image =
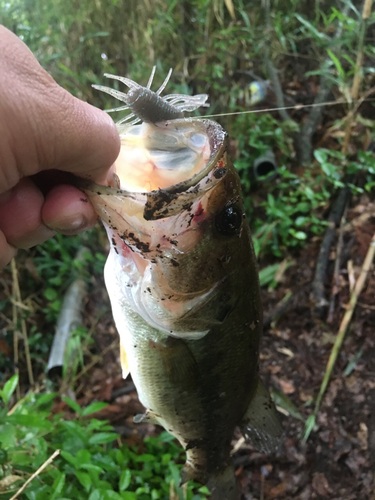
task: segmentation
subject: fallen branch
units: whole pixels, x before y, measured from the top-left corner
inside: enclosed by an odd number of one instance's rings
[[[307,165],[311,164],[313,157],[313,144],[312,142],[313,136],[322,118],[325,107],[323,103],[327,102],[333,84],[331,80],[323,76],[321,79],[319,90],[314,100],[314,105],[311,109],[305,122],[302,128],[298,134],[298,138],[295,142],[298,160],[301,165]],[[328,64],[327,61],[323,67],[326,66],[328,72]]]
[[[32,480],[36,477],[59,455],[61,450],[59,449],[58,449],[41,465],[35,473],[33,473],[20,489],[16,492],[16,494],[11,497],[10,500],[16,500],[19,496],[25,490]]]
[[[321,244],[316,267],[314,279],[312,285],[312,296],[315,306],[315,310],[318,316],[321,317],[325,311],[328,304],[325,294],[324,286],[327,270],[329,260],[330,250],[335,237],[336,229],[340,222],[343,215],[346,203],[350,193],[349,187],[345,187],[340,190],[332,209],[328,219],[328,227]]]
[[[111,395],[110,402],[112,402],[119,397],[130,394],[132,392],[136,391],[136,389],[135,385],[131,382],[130,382],[125,386],[124,386],[112,391]]]
[[[339,236],[336,249],[336,256],[332,284],[331,295],[328,312],[327,321],[329,323],[333,322],[333,317],[335,306],[335,300],[337,295],[339,291],[340,271],[340,267],[343,248],[343,236],[344,222],[346,218],[346,206],[340,223],[340,227]]]
[[[326,369],[316,402],[313,414],[309,418],[306,424],[305,434],[303,440],[306,441],[315,425],[316,418],[319,410],[320,404],[329,382],[338,355],[351,319],[353,314],[359,297],[363,289],[366,279],[374,258],[375,252],[375,232],[370,244],[359,276],[357,280],[353,291],[351,294],[349,304],[341,322],[340,327],[338,332],[327,364]]]
[[[284,315],[290,310],[293,304],[293,299],[295,296],[292,291],[288,291],[284,297],[280,300],[272,310],[272,311],[264,316],[263,324],[263,328],[266,329],[273,323],[275,323]]]

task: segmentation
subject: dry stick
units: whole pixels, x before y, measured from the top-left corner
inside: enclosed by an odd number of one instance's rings
[[[345,187],[340,190],[337,198],[333,206],[330,214],[328,220],[329,225],[320,247],[314,278],[312,285],[312,294],[315,305],[315,310],[318,316],[322,316],[328,303],[328,302],[325,296],[324,284],[329,260],[330,250],[334,240],[337,225],[339,224],[343,214],[347,199],[350,193],[349,187]]]
[[[32,366],[30,354],[26,324],[26,322],[22,317],[20,321],[21,325],[22,335],[23,336],[25,353],[29,382],[30,386],[34,386],[34,379]],[[16,302],[23,304],[22,301],[19,284],[18,277],[18,272],[15,259],[13,258],[11,262],[11,266],[13,282],[13,294]],[[17,306],[14,304],[13,314],[16,314],[17,319]],[[17,329],[17,320],[14,325]],[[18,331],[16,332],[18,337]]]
[[[339,235],[336,251],[336,255],[332,285],[331,295],[328,314],[327,321],[330,324],[333,320],[333,316],[335,303],[335,299],[339,291],[339,282],[340,266],[343,247],[343,232],[346,215],[347,207],[345,206],[343,217],[341,219]]]
[[[276,322],[284,315],[289,311],[293,304],[293,298],[299,293],[288,291],[284,297],[278,302],[271,312],[270,312],[264,316],[263,325],[264,330],[268,328],[271,324]]]
[[[55,458],[59,455],[61,450],[58,449],[41,465],[37,471],[30,476],[30,477],[24,484],[16,493],[16,494],[11,497],[10,500],[14,500],[19,497],[20,494],[26,489],[30,482],[42,472]]]
[[[375,250],[375,233],[374,233],[367,252],[360,274],[357,280],[353,291],[351,295],[348,307],[341,322],[327,365],[324,376],[316,402],[313,414],[314,418],[317,416],[322,398],[326,390],[329,381],[338,355],[355,308],[360,294],[361,294],[363,288],[369,271],[374,258]],[[304,436],[304,440],[308,439],[308,434]]]
[[[295,141],[299,161],[301,165],[309,165],[312,161],[313,153],[312,155],[313,147],[312,142],[313,136],[321,120],[325,107],[323,103],[327,101],[333,83],[327,78],[323,77],[321,79],[319,90],[314,100],[314,104],[301,130],[298,134],[297,142]]]

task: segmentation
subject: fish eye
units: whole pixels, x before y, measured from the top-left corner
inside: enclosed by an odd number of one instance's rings
[[[217,215],[216,220],[216,227],[221,234],[230,236],[238,233],[242,222],[243,216],[242,212],[238,207],[234,206],[228,206]]]

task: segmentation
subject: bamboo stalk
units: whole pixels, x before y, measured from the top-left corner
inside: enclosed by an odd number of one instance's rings
[[[18,338],[17,322],[18,318],[17,309],[17,303],[23,304],[20,290],[18,276],[18,272],[15,259],[13,258],[11,262],[11,266],[13,282],[13,294],[15,301],[13,304],[13,316],[15,320],[15,333]],[[32,366],[29,347],[28,340],[26,321],[21,317],[20,321],[21,327],[21,331],[24,342],[24,347],[27,367],[29,382],[30,386],[34,386],[34,379]],[[18,356],[18,339],[14,340],[15,354],[15,358],[17,355],[17,362],[19,361]]]
[[[327,387],[342,344],[351,319],[353,314],[359,297],[362,291],[375,254],[375,232],[371,241],[359,276],[356,282],[354,289],[351,294],[348,307],[343,317],[328,361],[323,379],[315,405],[313,416],[314,423],[319,410],[320,404]],[[311,424],[308,430],[307,428],[304,437],[304,441],[306,441],[313,427]]]
[[[353,101],[358,99],[359,90],[362,79],[362,67],[364,56],[364,45],[366,30],[366,21],[371,12],[372,4],[372,0],[365,0],[360,27],[357,55],[353,80],[351,91],[351,98]],[[352,125],[357,106],[355,110],[352,110],[348,115],[347,123],[345,129],[344,137],[341,151],[345,153],[347,152],[350,138]]]

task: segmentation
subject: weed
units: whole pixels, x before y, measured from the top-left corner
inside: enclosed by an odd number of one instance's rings
[[[5,500],[9,499],[33,472],[43,464],[55,450],[61,450],[60,455],[38,476],[33,480],[24,492],[24,498],[31,500],[72,499],[79,500],[168,500],[172,482],[180,500],[204,500],[206,489],[192,483],[187,486],[186,496],[178,485],[181,479],[180,472],[183,460],[181,449],[172,436],[165,432],[157,437],[149,437],[145,439],[143,453],[134,447],[118,446],[119,437],[107,422],[98,420],[92,417],[94,413],[106,407],[105,403],[95,402],[83,409],[74,401],[67,397],[63,399],[75,414],[75,420],[64,420],[61,414],[54,414],[51,410],[56,394],[37,394],[31,393],[23,399],[9,412],[7,410],[19,378],[15,375],[4,386],[0,394],[2,405],[0,412],[0,499]]]

